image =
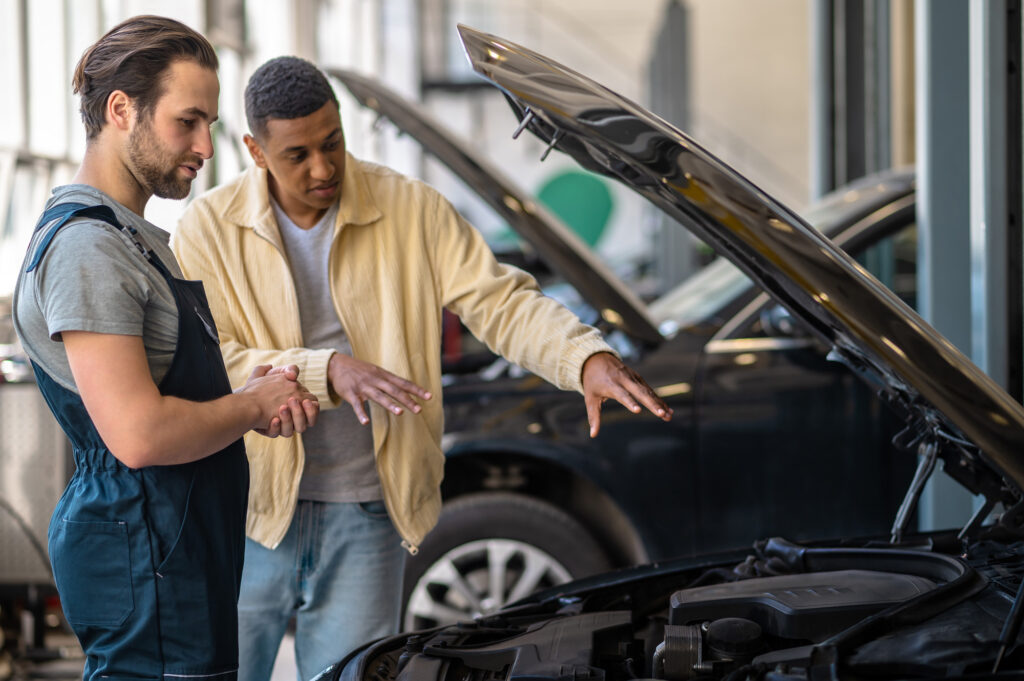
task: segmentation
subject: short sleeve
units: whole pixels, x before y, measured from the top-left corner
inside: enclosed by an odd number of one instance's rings
[[[142,268],[147,263],[133,252],[126,242],[104,224],[86,220],[71,222],[58,232],[36,270],[36,292],[51,340],[59,341],[61,332],[71,330],[124,335],[142,335],[150,285]]]

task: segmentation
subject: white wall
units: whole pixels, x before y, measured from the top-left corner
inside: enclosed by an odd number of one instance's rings
[[[689,133],[769,191],[798,208],[806,201],[808,168],[808,0],[689,0],[693,46],[693,123]],[[249,162],[238,138],[245,130],[241,91],[250,73],[268,58],[289,53],[312,55],[323,65],[342,66],[380,77],[393,88],[414,97],[419,91],[419,16],[425,0],[260,0],[246,2],[249,52],[241,54],[222,49],[221,117],[225,134],[217,144],[216,174],[224,180]],[[668,0],[502,0],[453,0],[440,30],[455,45],[458,21],[497,34],[549,56],[641,104],[647,103],[647,69],[651,47]],[[0,111],[0,150],[25,149],[52,156],[79,159],[84,145],[84,135],[70,87],[70,74],[83,49],[117,21],[138,13],[165,14],[204,31],[205,0],[35,0],[28,4],[30,127],[26,140],[19,113],[23,100]],[[431,97],[434,112],[505,168],[526,189],[535,192],[548,177],[575,164],[557,152],[540,164],[541,144],[527,134],[512,142],[515,119],[497,92],[479,97]],[[494,228],[464,190],[425,161],[413,143],[371,130],[373,116],[342,96],[342,113],[349,148],[357,155],[433,181],[486,230]],[[617,205],[600,251],[622,265],[647,256],[649,238],[640,201],[625,188],[610,184]],[[16,93],[22,80],[17,37],[17,0],[0,0],[0,87]],[[184,203],[153,199],[146,217],[171,230]],[[24,247],[15,241],[25,235],[7,233],[0,241],[0,255]],[[471,77],[463,56],[453,48],[448,60],[454,71]],[[73,14],[67,36],[54,29],[65,10]],[[201,190],[215,175],[207,172],[196,185]],[[14,283],[0,276],[0,296]]]
[[[810,18],[807,0],[689,0],[694,62],[692,88],[693,136],[703,145],[778,198],[798,209],[808,202],[810,191]]]

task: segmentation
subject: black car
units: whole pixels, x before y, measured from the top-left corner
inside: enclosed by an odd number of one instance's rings
[[[809,225],[672,126],[573,71],[505,40],[459,27],[473,67],[502,89],[526,128],[587,167],[627,183],[742,269],[808,330],[815,342],[829,347],[829,359],[850,369],[880,394],[905,425],[896,443],[920,464],[889,532],[877,537],[798,543],[772,537],[755,542],[753,550],[685,559],[600,575],[550,589],[475,620],[388,638],[366,645],[322,674],[333,681],[396,681],[552,679],[848,679],[1022,677],[1024,657],[1019,635],[1024,606],[1024,409],[860,264]],[[939,461],[949,475],[980,498],[978,512],[957,532],[913,533],[910,513]],[[680,514],[669,519],[680,534],[691,535],[692,518]],[[842,494],[841,485],[830,479],[815,494]]]
[[[800,539],[873,534],[887,530],[914,470],[914,458],[902,454],[892,440],[904,425],[847,366],[827,360],[830,347],[754,285],[736,266],[723,258],[647,305],[560,222],[526,197],[500,170],[454,138],[421,110],[381,84],[349,71],[331,71],[361,103],[383,114],[461,177],[523,237],[538,258],[568,282],[558,290],[586,320],[603,327],[612,343],[676,411],[671,425],[606,405],[600,438],[589,439],[583,401],[501,360],[468,337],[461,339],[462,353],[446,362],[444,509],[438,526],[424,541],[419,555],[406,563],[404,627],[409,630],[490,612],[533,591],[612,567],[746,545],[769,531]],[[809,212],[809,222],[853,254],[911,305],[915,302],[916,246],[914,175],[906,168],[865,179],[829,196]]]

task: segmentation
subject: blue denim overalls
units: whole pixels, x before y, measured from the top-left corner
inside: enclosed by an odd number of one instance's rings
[[[76,470],[54,512],[49,529],[50,558],[63,609],[86,654],[84,681],[106,678],[143,680],[201,678],[213,681],[234,681],[237,675],[237,605],[243,557],[248,468],[241,439],[221,451],[193,463],[130,469],[115,458],[102,441],[79,398],[34,365],[37,382],[48,404],[72,443]],[[178,308],[178,339],[171,366],[159,386],[160,393],[195,401],[211,400],[231,392],[212,319],[201,282],[175,279],[162,262],[135,238],[136,229],[120,225],[110,207],[67,203],[54,206],[44,213],[35,229],[53,224],[40,241],[26,271],[33,270],[55,234],[72,216],[88,217],[106,222],[125,232],[170,285]],[[186,434],[190,424],[179,425]]]

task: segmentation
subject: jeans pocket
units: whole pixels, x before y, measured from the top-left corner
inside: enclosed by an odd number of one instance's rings
[[[369,518],[379,520],[388,520],[388,514],[387,509],[383,500],[375,500],[371,501],[357,502],[356,507],[361,514]]]
[[[63,519],[50,543],[55,580],[65,615],[70,624],[103,627],[117,627],[125,622],[134,609],[128,532],[126,523],[115,521],[78,521]]]

